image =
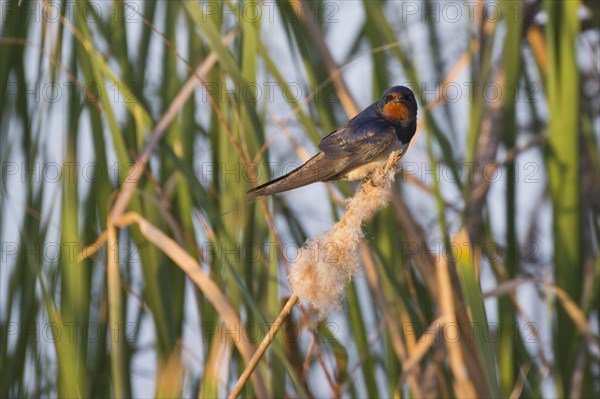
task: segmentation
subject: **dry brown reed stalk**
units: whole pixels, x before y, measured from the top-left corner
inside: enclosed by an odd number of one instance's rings
[[[136,212],[127,212],[113,223],[110,218],[107,230],[100,236],[96,242],[83,249],[79,256],[80,260],[92,256],[105,242],[111,244],[109,248],[109,260],[119,259],[115,252],[110,252],[110,250],[116,251],[118,247],[116,243],[116,228],[123,228],[135,224],[140,228],[141,234],[171,259],[187,276],[198,288],[221,316],[228,327],[243,325],[237,312],[216,282],[203,270],[195,259],[172,239]],[[252,346],[248,340],[233,340],[242,357],[248,364],[252,364]],[[258,397],[267,397],[265,384],[260,374],[253,374],[253,380],[255,389]],[[115,266],[108,264],[108,271],[115,270]],[[113,287],[119,286],[117,283],[113,283]],[[118,300],[114,298],[111,303]]]
[[[453,387],[457,397],[464,398],[473,398],[478,396],[472,382],[470,381],[460,341],[446,339],[445,342],[448,354],[448,358],[453,377]],[[451,280],[448,261],[439,256],[436,266],[436,275],[440,294],[439,299],[439,307],[446,322],[443,326],[456,326],[457,322],[455,308],[454,297]]]
[[[248,364],[236,383],[229,396],[229,399],[234,399],[238,396],[256,367],[282,325],[286,317],[290,314],[293,307],[298,301],[298,295],[293,294],[288,300],[275,321],[252,357],[248,363]]]
[[[112,220],[116,220],[125,212],[130,200],[133,195],[138,182],[141,178],[150,159],[152,153],[167,131],[167,128],[176,117],[186,101],[192,96],[196,87],[205,82],[204,77],[218,61],[218,56],[213,50],[200,64],[196,69],[192,71],[192,74],[170,104],[166,112],[154,128],[149,134],[149,139],[141,154],[137,157],[136,162],[130,173],[124,181],[110,213]],[[231,43],[238,32],[234,30],[229,32],[223,36],[223,44]]]

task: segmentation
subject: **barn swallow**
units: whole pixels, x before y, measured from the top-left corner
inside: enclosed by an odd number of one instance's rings
[[[248,194],[258,197],[266,196],[301,187],[316,182],[323,182],[337,180],[358,180],[368,178],[374,170],[386,163],[391,152],[400,150],[403,155],[416,131],[417,105],[413,92],[409,88],[402,86],[395,86],[386,90],[378,101],[372,104],[335,131],[323,138],[319,145],[320,152],[299,167],[285,175],[249,190]]]

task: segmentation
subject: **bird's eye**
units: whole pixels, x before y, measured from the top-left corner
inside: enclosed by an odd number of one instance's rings
[[[387,103],[393,100],[394,98],[394,96],[392,95],[387,95],[385,99],[385,103]]]

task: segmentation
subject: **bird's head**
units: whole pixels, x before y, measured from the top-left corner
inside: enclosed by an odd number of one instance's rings
[[[404,86],[395,86],[386,90],[379,101],[379,111],[384,118],[395,124],[399,124],[405,126],[416,121],[417,111],[417,103],[413,93],[410,89]]]

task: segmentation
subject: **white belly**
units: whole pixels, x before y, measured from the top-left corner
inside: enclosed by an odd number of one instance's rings
[[[387,150],[383,152],[376,158],[370,162],[352,169],[342,176],[342,179],[348,181],[355,180],[359,180],[363,179],[367,177],[375,170],[380,167],[384,166],[387,162],[391,153],[395,150],[400,150],[402,155],[405,151],[408,145],[402,146],[392,146]]]

